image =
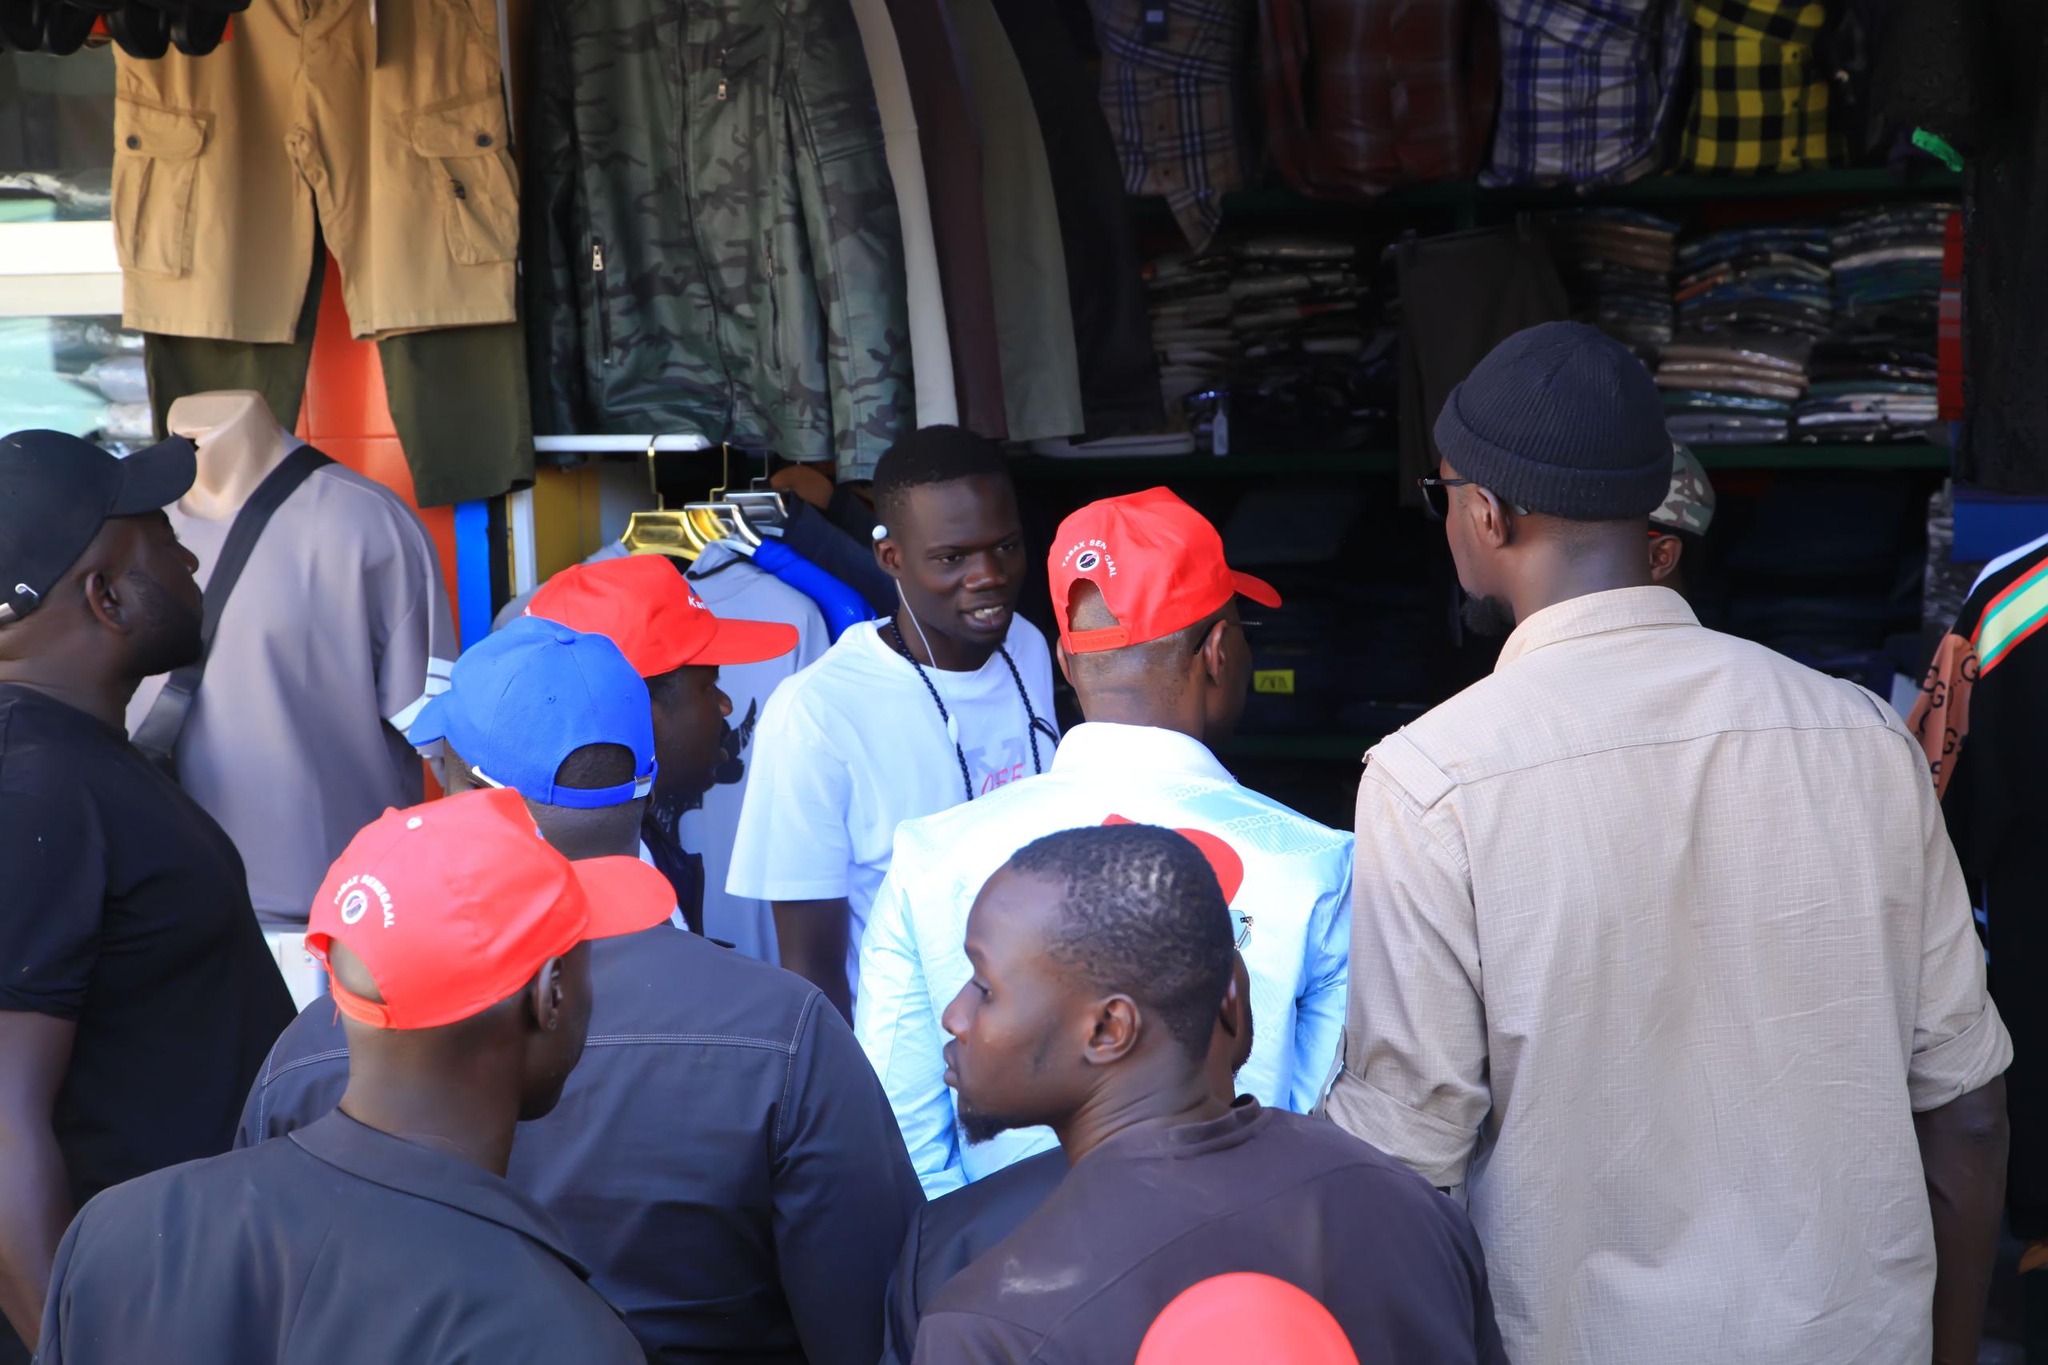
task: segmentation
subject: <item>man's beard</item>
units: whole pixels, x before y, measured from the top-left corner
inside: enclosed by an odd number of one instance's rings
[[[959,1120],[963,1134],[969,1145],[980,1145],[990,1141],[1004,1132],[1037,1125],[1029,1121],[993,1115],[962,1108],[959,1112]]]
[[[199,661],[203,654],[202,613],[187,606],[158,583],[139,572],[130,572],[123,580],[133,598],[142,629],[136,638],[132,672],[139,678],[166,673]]]
[[[1461,609],[1461,616],[1466,629],[1476,636],[1499,638],[1511,634],[1517,625],[1512,608],[1504,599],[1467,594]]]

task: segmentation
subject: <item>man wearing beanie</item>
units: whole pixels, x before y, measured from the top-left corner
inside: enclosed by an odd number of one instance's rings
[[[1423,490],[1445,526],[1474,625],[1511,631],[1493,674],[1373,749],[1360,786],[1349,1014],[1344,1064],[1326,1106],[1336,1122],[1465,1198],[1484,1244],[1508,1353],[1523,1365],[1592,1361],[1752,1363],[1973,1361],[1998,1229],[2009,1038],[1992,1004],[1959,870],[1917,748],[1896,715],[1867,692],[1700,625],[1680,596],[1654,583],[1643,543],[1674,469],[1657,389],[1627,350],[1589,327],[1559,322],[1517,333],[1486,358],[1449,398],[1434,432],[1445,461]]]

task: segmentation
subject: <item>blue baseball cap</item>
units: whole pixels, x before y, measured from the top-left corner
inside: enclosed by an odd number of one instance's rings
[[[602,635],[580,633],[554,622],[523,616],[465,651],[453,666],[449,689],[426,703],[407,737],[417,748],[445,740],[484,784],[516,790],[524,798],[546,805],[584,809],[616,806],[649,794],[656,769],[651,704],[646,684],[614,643]],[[631,750],[639,777],[632,783],[597,789],[557,787],[554,779],[563,762],[578,749],[595,744],[621,745]]]

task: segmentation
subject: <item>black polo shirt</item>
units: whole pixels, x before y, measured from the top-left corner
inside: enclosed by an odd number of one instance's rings
[[[177,786],[144,760],[118,729],[26,686],[0,685],[0,1010],[41,1014],[73,1022],[77,1031],[51,1119],[75,1206],[119,1182],[177,1163],[229,1150],[241,1101],[266,1051],[292,1016],[292,1002],[255,921],[240,856],[218,825]],[[25,1351],[0,1321],[0,1360]]]
[[[1063,1180],[1069,1168],[1064,1151],[1056,1147],[1013,1164],[924,1205],[916,1215],[889,1284],[882,1365],[910,1365],[919,1321],[940,1290],[957,1274],[1011,1234],[1035,1212]]]
[[[640,1348],[615,1313],[585,1281],[586,1273],[547,1214],[502,1178],[460,1158],[397,1139],[336,1113],[284,1139],[148,1175],[98,1196],[79,1214],[60,1245],[45,1313],[40,1365],[129,1365],[140,1361],[221,1362],[225,1365],[481,1362],[618,1365],[644,1360]]]
[[[1411,1171],[1332,1125],[1241,1099],[1227,1115],[1208,1123],[1126,1129],[1085,1156],[1018,1230],[951,1280],[929,1307],[916,1339],[918,1365],[993,1360],[1129,1365],[1158,1313],[1184,1290],[1215,1275],[1250,1270],[1302,1287],[1332,1311],[1362,1361],[1505,1364],[1479,1242],[1463,1211]]]
[[[592,1270],[592,1284],[619,1308],[652,1360],[663,1362],[755,1361],[775,1365],[875,1365],[887,1275],[922,1196],[885,1095],[845,1021],[808,982],[687,932],[665,925],[590,945],[595,1002],[589,1041],[554,1113],[520,1127],[509,1171],[511,1182],[548,1209]],[[239,1141],[248,1143],[298,1129],[331,1111],[347,1084],[346,1052],[332,1003],[315,1002],[284,1032],[249,1097]]]

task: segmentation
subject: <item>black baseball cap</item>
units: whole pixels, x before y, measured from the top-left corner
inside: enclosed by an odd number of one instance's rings
[[[106,520],[160,509],[181,498],[196,479],[195,444],[177,436],[120,459],[76,436],[49,430],[27,430],[0,438],[0,624],[28,615],[83,554]]]

